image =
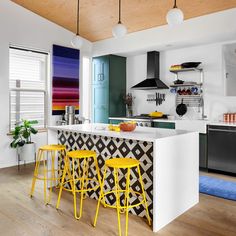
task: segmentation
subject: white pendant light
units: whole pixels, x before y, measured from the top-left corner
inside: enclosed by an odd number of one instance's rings
[[[184,15],[182,11],[182,10],[177,7],[176,0],[174,1],[174,5],[172,9],[168,11],[168,12],[166,16],[166,18],[168,25],[173,26],[174,26],[178,25],[182,23],[184,19]]]
[[[127,32],[127,29],[125,25],[121,23],[121,0],[119,0],[119,20],[117,24],[112,28],[112,33],[115,38],[119,38],[125,36]]]
[[[78,35],[74,35],[74,36],[71,41],[71,43],[74,48],[79,48],[77,49],[81,48],[81,47],[83,43],[83,41],[82,37],[81,37]]]
[[[71,42],[72,46],[78,49],[81,48],[82,44],[83,44],[83,40],[81,36],[79,34],[79,22],[80,24],[79,17],[79,0],[78,0],[77,9],[77,28],[76,35],[72,38]]]

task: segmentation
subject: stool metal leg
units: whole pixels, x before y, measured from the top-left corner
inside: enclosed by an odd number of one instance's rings
[[[118,188],[119,184],[118,175],[118,169],[117,171],[115,167],[114,169],[114,174],[115,184],[116,200],[116,206],[117,210],[118,224],[119,236],[121,236],[121,230],[120,215],[120,199],[119,194],[118,190],[119,192],[119,186]]]
[[[35,167],[34,173],[33,177],[31,190],[30,195],[30,197],[32,197],[35,189],[35,185],[38,174],[40,162],[41,160],[42,151],[39,149],[38,151],[36,164]]]
[[[43,170],[44,178],[43,176],[44,184],[44,202],[46,206],[47,204],[47,172],[46,161],[45,154],[43,151]]]
[[[73,182],[74,189],[73,187],[74,203],[74,215],[77,220],[79,220],[80,219],[82,215],[83,205],[84,186],[86,171],[87,159],[84,159],[84,163],[83,170],[82,169],[83,174],[80,185],[81,187],[80,191],[81,191],[80,201],[80,205],[79,216],[77,216],[77,212],[76,195],[76,180],[74,171],[75,169],[74,160],[73,163],[73,180],[74,184]]]
[[[60,163],[63,158],[62,158],[63,156],[65,161],[66,154],[66,150],[64,149],[58,152],[58,156],[60,160],[58,163],[57,168],[57,175],[54,177],[56,177],[55,184],[56,188],[60,188],[60,184],[63,173],[63,169],[61,167],[61,163]]]
[[[87,189],[88,183],[88,179],[89,165],[89,158],[86,158],[85,161],[87,162],[87,166],[85,172],[86,170],[85,175],[85,183],[83,188],[81,189]],[[86,199],[86,190],[83,198],[84,199]]]
[[[98,201],[97,205],[96,212],[93,225],[95,227],[97,222],[98,214],[101,201],[104,197],[103,195],[103,191],[105,179],[106,177],[107,168],[105,165],[104,173],[101,185],[100,195]]]
[[[86,159],[85,157],[84,162],[83,175],[82,180],[81,191],[80,206],[80,213],[79,218],[81,218],[82,214],[83,207],[83,203],[84,195],[86,191],[84,191],[84,190],[86,175],[88,172],[88,165],[89,165],[87,157]]]
[[[50,174],[51,172],[50,177],[50,184],[51,186],[49,188],[49,196],[47,204],[49,204],[51,201],[52,191],[53,185],[53,181],[55,184],[55,172],[54,174],[55,170],[54,167],[55,163],[54,165],[55,155],[55,151],[52,151],[50,152],[51,156],[51,167]],[[47,165],[48,167],[48,162]]]
[[[98,165],[97,158],[94,158],[95,165],[98,179],[98,181],[101,189],[102,186],[102,183],[100,174],[100,170]]]
[[[70,184],[71,190],[72,196],[73,194],[73,178],[71,173],[71,169],[72,169],[70,166],[70,161],[68,157],[68,171],[67,171],[69,182]]]
[[[142,193],[143,197],[146,210],[148,222],[149,225],[151,225],[151,221],[148,209],[148,207],[145,194],[144,187],[141,174],[140,169],[139,165],[138,167],[137,165],[138,173],[139,177],[142,190]]]
[[[65,156],[65,161],[63,173],[60,184],[60,188],[58,196],[57,204],[56,205],[56,209],[57,209],[59,208],[61,196],[64,183],[66,174],[69,169],[68,170],[69,166],[69,161],[67,156]]]
[[[95,165],[97,176],[98,181],[100,189],[101,192],[102,189],[102,181],[100,173],[100,168],[99,170],[98,162],[96,157],[92,157],[94,158]],[[105,199],[102,203],[104,207],[106,207],[105,204]]]
[[[129,205],[129,201],[130,185],[130,168],[128,168],[127,174],[126,189],[125,196],[126,194],[125,198],[126,202],[125,200],[126,208],[126,234],[124,235],[128,236],[128,219]]]

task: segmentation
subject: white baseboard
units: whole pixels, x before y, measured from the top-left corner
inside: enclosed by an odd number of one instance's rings
[[[17,166],[18,165],[17,161],[13,161],[15,162],[6,162],[0,163],[0,169],[10,167]],[[29,160],[31,161],[26,161],[25,164],[34,163],[34,160]],[[21,160],[20,165],[24,165],[24,162],[22,161]]]

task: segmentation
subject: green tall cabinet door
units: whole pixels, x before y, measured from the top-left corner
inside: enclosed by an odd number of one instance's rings
[[[126,116],[126,108],[123,101],[123,97],[126,93],[126,59],[127,58],[118,56],[112,55],[110,55],[109,58],[109,73],[110,71],[109,78],[109,116],[112,117],[117,117]]]
[[[123,102],[123,97],[126,93],[126,59],[127,58],[113,55],[107,55],[93,58],[93,109],[93,122],[98,123],[108,123],[108,117],[117,116],[125,116],[126,114],[125,104]]]

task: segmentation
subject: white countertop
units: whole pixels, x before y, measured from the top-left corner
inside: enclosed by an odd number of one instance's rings
[[[213,122],[209,122],[208,125],[224,126],[231,126],[236,127],[236,123],[229,122],[217,121],[211,121]]]
[[[205,134],[207,133],[207,125],[209,122],[208,120],[204,120],[198,119],[200,120],[179,119],[154,119],[153,122],[162,122],[175,123],[175,129],[180,130],[194,131]],[[136,119],[125,117],[109,117],[110,120],[126,120],[143,121],[147,121],[147,119]]]
[[[58,126],[54,126],[48,127],[48,129],[53,130],[59,130],[71,132],[76,132],[88,134],[106,136],[111,137],[115,137],[125,139],[130,139],[153,142],[158,139],[167,138],[173,136],[181,135],[183,134],[190,133],[190,131],[178,130],[153,128],[147,127],[136,127],[136,129],[132,132],[122,132],[109,131],[108,128],[108,124],[98,124],[94,123],[96,124],[88,124],[72,125]]]

